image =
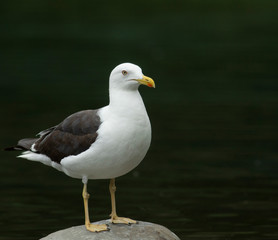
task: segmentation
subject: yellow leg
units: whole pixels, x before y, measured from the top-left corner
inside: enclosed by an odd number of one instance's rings
[[[87,191],[87,183],[84,183],[83,191],[82,194],[84,202],[85,218],[85,226],[88,231],[95,232],[99,232],[109,230],[107,226],[108,225],[102,224],[98,225],[90,223],[89,215],[88,204],[88,200],[90,196]]]
[[[109,188],[111,196],[111,200],[112,210],[110,217],[111,215],[111,222],[116,224],[119,223],[128,224],[137,223],[136,221],[128,218],[118,217],[116,211],[115,193],[116,189],[115,183],[115,179],[111,179],[110,182]]]

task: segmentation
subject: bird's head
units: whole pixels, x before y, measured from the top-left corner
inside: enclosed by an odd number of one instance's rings
[[[150,87],[155,88],[155,84],[153,80],[150,77],[144,76],[140,67],[134,64],[130,63],[124,63],[115,67],[112,71],[110,75],[110,87],[117,88],[135,90],[142,84],[147,86]]]

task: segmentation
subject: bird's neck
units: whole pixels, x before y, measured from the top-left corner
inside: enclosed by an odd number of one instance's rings
[[[110,101],[109,106],[112,111],[121,114],[125,115],[134,114],[135,112],[140,113],[145,113],[146,111],[143,101],[139,92],[138,89],[134,90],[120,90],[118,89],[114,91],[112,90],[114,89],[110,89]]]

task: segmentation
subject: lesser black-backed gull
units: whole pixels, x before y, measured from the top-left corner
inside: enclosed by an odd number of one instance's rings
[[[81,179],[84,185],[82,195],[84,200],[85,218],[85,225],[88,230],[94,232],[98,232],[108,230],[107,225],[97,225],[91,224],[89,219],[88,204],[89,195],[87,191],[87,185],[88,179],[110,179],[110,183],[109,187],[111,196],[112,209],[111,218],[111,223],[126,223],[124,224],[137,223],[133,219],[118,217],[116,212],[115,197],[115,178],[127,173],[136,167],[142,160],[145,156],[149,148],[151,140],[151,125],[142,99],[137,88],[142,84],[154,88],[155,84],[152,79],[143,75],[141,68],[136,65],[129,63],[123,63],[114,68],[110,75],[109,84],[109,93],[110,101],[108,106],[95,110],[87,110],[78,112],[71,115],[59,124],[55,126],[40,132],[37,138],[21,139],[16,146],[5,149],[8,150],[25,150],[19,157],[34,161],[41,162],[63,172],[71,177]]]

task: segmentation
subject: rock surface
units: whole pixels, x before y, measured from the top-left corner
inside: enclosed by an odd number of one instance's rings
[[[168,229],[160,225],[155,224],[146,222],[139,221],[138,224],[127,225],[123,224],[113,224],[108,220],[101,221],[93,223],[95,224],[107,224],[111,231],[107,231],[98,233],[94,233],[87,231],[84,225],[76,226],[66,229],[55,232],[41,239],[42,240],[179,240],[179,238],[172,232]]]

